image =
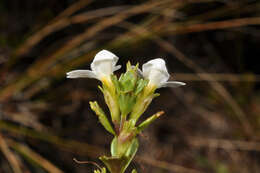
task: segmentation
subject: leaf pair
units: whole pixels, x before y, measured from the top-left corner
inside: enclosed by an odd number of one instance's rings
[[[124,173],[130,163],[134,157],[138,149],[139,145],[138,140],[135,138],[132,140],[129,146],[126,151],[122,156],[118,156],[118,152],[117,143],[118,141],[116,137],[115,137],[112,142],[111,145],[111,152],[112,156],[110,157],[104,156],[100,157],[100,161],[101,159],[107,167],[110,172],[113,173]],[[136,170],[133,170],[132,173],[136,173]]]

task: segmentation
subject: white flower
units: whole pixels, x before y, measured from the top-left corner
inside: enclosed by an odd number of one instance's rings
[[[105,78],[109,78],[112,73],[113,75],[113,72],[121,68],[121,66],[120,65],[116,66],[116,64],[119,58],[117,56],[110,52],[106,50],[101,50],[103,51],[98,52],[94,58],[93,62],[91,64],[91,70],[75,70],[67,73],[67,78],[95,78],[99,80],[101,80]]]
[[[152,86],[156,86],[157,88],[166,87],[177,87],[181,86],[186,85],[185,83],[176,81],[168,81],[168,80],[170,76],[167,70],[164,59],[158,58],[149,61],[142,66],[142,75],[144,78],[149,80],[149,81],[148,85]]]

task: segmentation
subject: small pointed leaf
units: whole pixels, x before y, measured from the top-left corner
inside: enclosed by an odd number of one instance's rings
[[[99,106],[97,102],[96,101],[94,102],[89,102],[90,104],[91,109],[95,112],[98,117],[101,124],[103,125],[106,130],[114,135],[115,135],[115,133],[112,126],[111,125],[108,119],[107,118],[107,117],[103,111]]]
[[[155,120],[161,116],[161,115],[165,112],[162,111],[158,112],[147,119],[140,124],[137,128],[137,132],[140,133],[142,131]]]
[[[135,95],[138,95],[148,83],[148,81],[143,79],[139,79],[137,82],[137,87],[135,91]]]
[[[125,155],[127,159],[127,163],[124,165],[123,172],[124,172],[134,157],[137,151],[139,146],[138,139],[136,138],[134,138],[132,143],[128,150],[127,149],[126,155]]]

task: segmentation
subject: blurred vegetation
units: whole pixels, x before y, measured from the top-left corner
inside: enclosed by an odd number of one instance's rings
[[[165,0],[156,1],[140,0],[125,1],[113,0],[109,1],[77,0],[41,0],[33,1],[1,0],[0,5],[0,127],[0,172],[14,173],[45,172],[61,173],[66,172],[89,172],[93,169],[92,165],[77,165],[72,158],[99,162],[96,158],[107,151],[112,137],[103,130],[96,117],[87,104],[93,99],[104,103],[101,92],[97,89],[98,81],[88,79],[66,80],[65,73],[73,69],[87,69],[96,52],[106,48],[121,58],[119,64],[124,64],[129,60],[134,64],[138,62],[142,64],[148,60],[160,57],[166,60],[173,79],[186,82],[187,86],[176,89],[160,89],[161,96],[154,101],[146,113],[146,117],[160,110],[165,110],[165,115],[145,131],[141,138],[141,147],[134,162],[130,167],[137,168],[138,172],[175,173],[194,173],[205,172],[225,173],[240,172],[247,173],[260,172],[260,95],[259,91],[260,71],[259,60],[260,30],[260,2],[256,0]]]

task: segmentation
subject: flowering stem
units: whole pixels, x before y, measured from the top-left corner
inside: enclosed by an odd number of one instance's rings
[[[111,143],[111,157],[103,156],[99,157],[107,167],[110,173],[124,173],[137,151],[139,146],[138,140],[136,136],[141,133],[144,129],[163,114],[163,111],[159,112],[155,114],[136,126],[136,123],[140,117],[145,111],[155,97],[160,95],[154,91],[161,87],[173,87],[175,88],[186,84],[185,83],[176,81],[168,81],[170,76],[168,73],[164,60],[159,58],[149,61],[142,66],[142,72],[138,67],[138,63],[136,66],[132,66],[130,62],[127,63],[127,69],[125,73],[121,74],[119,78],[112,73],[117,70],[122,66],[116,64],[118,60],[118,57],[109,51],[101,50],[95,57],[91,65],[91,70],[75,70],[67,73],[67,78],[80,78],[85,77],[94,78],[100,80],[103,85],[98,87],[103,93],[105,101],[109,109],[111,117],[110,117],[115,127],[112,126],[108,117],[96,101],[90,103],[91,109],[95,112],[98,117],[100,122],[108,132],[109,132],[115,136]],[[104,167],[94,171],[94,173],[106,173],[106,168]],[[91,162],[77,162],[80,163],[93,163]],[[132,173],[136,173],[136,170],[132,170]]]

